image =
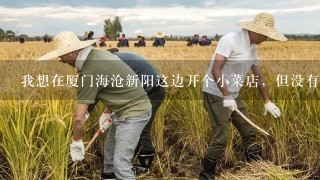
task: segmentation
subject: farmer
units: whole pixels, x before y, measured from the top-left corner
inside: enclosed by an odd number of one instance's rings
[[[126,34],[122,34],[120,38],[119,37],[117,47],[129,47],[129,42],[125,35]]]
[[[144,89],[146,92],[151,102],[152,108],[152,115],[150,120],[144,128],[140,136],[139,142],[135,152],[139,161],[140,165],[136,165],[133,169],[136,174],[146,173],[151,166],[154,158],[155,150],[153,146],[150,133],[153,121],[155,117],[157,111],[164,99],[165,95],[165,89],[162,85],[162,80],[159,73],[157,71],[146,59],[136,54],[128,52],[114,52],[113,54],[117,55],[120,59],[124,62],[136,73],[143,84]],[[96,103],[89,105],[88,111],[91,112],[99,101],[96,101]],[[105,147],[105,155],[108,149],[108,145],[106,142]],[[104,118],[100,118],[101,121],[104,121]],[[105,158],[104,162],[107,163],[107,159]]]
[[[94,33],[95,32],[91,31],[87,34],[88,35],[84,37],[85,42],[87,40],[93,40],[94,38],[93,37]]]
[[[197,34],[195,34],[191,40],[191,43],[194,45],[198,45],[199,43],[199,35]]]
[[[246,77],[250,67],[255,77],[257,76],[258,89],[264,101],[265,115],[269,112],[275,118],[280,117],[280,111],[278,107],[270,101],[265,81],[259,66],[257,51],[257,46],[269,37],[276,40],[283,41],[287,41],[286,37],[274,29],[274,19],[272,15],[267,13],[259,13],[253,21],[243,21],[236,24],[243,29],[239,32],[234,32],[226,34],[220,39],[207,72],[208,76],[216,82],[210,81],[203,83],[203,94],[205,107],[209,114],[212,124],[214,135],[213,139],[210,143],[202,163],[203,169],[199,176],[199,179],[214,179],[215,173],[216,163],[224,154],[228,139],[229,123],[232,122],[239,132],[242,137],[245,156],[248,162],[260,159],[262,152],[261,146],[257,144],[256,135],[256,130],[239,115],[233,110],[238,109],[245,115],[248,116],[248,113],[239,95],[240,86],[234,86],[232,80],[236,77]]]
[[[94,33],[95,32],[91,31],[89,33],[88,32],[86,37],[86,31],[84,37],[84,41],[93,40],[95,39],[93,37]],[[92,46],[97,47],[96,42],[96,40],[92,45]]]
[[[101,40],[99,44],[99,47],[105,47],[106,45],[107,37],[104,35],[102,38],[101,36]]]
[[[187,42],[186,46],[191,47],[193,46],[191,38],[187,38],[186,42],[187,40]]]
[[[140,36],[137,36],[139,40],[138,41],[137,43],[134,43],[134,47],[146,47],[146,45],[145,38],[143,36],[139,35]]]
[[[141,86],[141,82],[137,80],[137,86],[130,86],[113,83],[105,84],[96,83],[92,86],[92,79],[96,79],[98,75],[104,75],[104,77],[113,77],[117,76],[123,79],[129,75],[134,76],[136,75],[130,67],[128,66],[115,55],[107,51],[103,51],[95,49],[90,45],[97,40],[80,41],[74,33],[63,31],[54,37],[54,51],[51,52],[39,58],[39,60],[45,60],[57,57],[61,58],[61,62],[66,63],[74,67],[80,71],[77,98],[77,103],[75,107],[74,116],[72,142],[70,146],[70,153],[73,161],[84,159],[85,152],[82,137],[82,133],[86,119],[85,116],[87,111],[88,105],[93,104],[97,98],[102,101],[104,105],[109,107],[105,109],[104,113],[114,112],[113,120],[106,140],[107,146],[106,155],[106,164],[104,168],[104,175],[103,179],[117,178],[122,179],[135,179],[131,162],[142,131],[145,126],[148,122],[151,116],[151,104],[147,95]]]
[[[203,37],[202,35],[201,41],[199,43],[200,46],[207,46],[211,45],[211,40],[208,38],[207,37],[205,34]]]
[[[164,33],[160,32],[157,32],[155,36],[156,38],[154,42],[153,43],[153,47],[157,47],[160,46],[164,47],[165,43],[165,38],[163,37],[165,37]]]

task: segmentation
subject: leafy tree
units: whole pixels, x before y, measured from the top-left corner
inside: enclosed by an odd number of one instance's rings
[[[122,26],[120,20],[120,19],[117,15],[113,21],[112,21],[109,19],[105,20],[104,28],[104,32],[106,36],[110,37],[110,39],[114,40],[118,37],[120,36],[119,32],[122,32]]]
[[[214,39],[217,41],[220,41],[218,40],[222,37],[220,36],[217,34],[216,34]]]
[[[106,19],[108,20],[105,20],[104,28],[104,32],[106,36],[110,36],[112,32],[112,23],[110,19]]]

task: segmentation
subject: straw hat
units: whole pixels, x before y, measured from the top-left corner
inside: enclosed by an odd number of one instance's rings
[[[157,32],[156,34],[156,38],[163,38],[165,36],[164,33],[160,32]]]
[[[37,59],[40,60],[47,60],[61,56],[77,50],[82,49],[91,45],[97,41],[97,38],[96,40],[80,41],[74,32],[63,31],[61,32],[55,36],[53,40],[54,50],[39,58]]]
[[[235,25],[237,25],[244,29],[255,32],[259,34],[262,34],[276,40],[283,41],[287,41],[287,38],[281,33],[275,30],[274,25],[274,18],[271,14],[267,13],[260,13],[258,14],[257,14],[254,20],[250,21],[240,21]]]

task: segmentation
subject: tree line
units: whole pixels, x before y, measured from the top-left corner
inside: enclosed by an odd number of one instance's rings
[[[112,20],[107,18],[104,22],[104,26],[103,28],[105,36],[109,38],[111,40],[116,40],[120,37],[120,33],[122,33],[123,28],[120,19],[121,18],[117,16]],[[27,41],[42,41],[44,38],[44,36],[39,36],[29,37],[25,34],[22,34],[18,36],[17,37],[13,30],[6,30],[6,31],[0,28],[0,41],[19,41],[19,38],[22,37]],[[289,39],[287,40],[296,41],[320,41],[320,34],[316,35],[305,35],[307,34],[299,35],[300,34],[291,35],[287,34],[289,35],[284,35]],[[168,35],[170,36],[166,36],[166,40],[179,41],[184,41],[190,37],[182,36],[176,36]],[[211,37],[212,40],[217,41],[223,36],[221,35],[216,34],[216,35]],[[146,38],[147,41],[150,38]]]

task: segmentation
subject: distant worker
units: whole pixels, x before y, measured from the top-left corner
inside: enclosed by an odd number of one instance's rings
[[[200,46],[207,46],[211,45],[211,40],[209,38],[208,39],[206,35],[204,35],[199,43]]]
[[[94,32],[92,31],[90,31],[87,36],[87,37],[84,38],[85,42],[87,40],[91,40],[95,38],[93,38]]]
[[[51,37],[46,34],[45,35],[43,38],[45,43],[48,43],[46,42],[50,43],[52,39],[51,38]]]
[[[25,41],[25,38],[22,36],[19,37],[19,41],[22,45]]]
[[[104,36],[101,38],[101,42],[99,43],[99,47],[105,47],[106,45],[106,43],[105,43],[107,40],[106,36]]]
[[[117,45],[117,47],[129,47],[129,42],[127,38],[126,39],[125,34],[121,34],[123,35],[117,40],[119,41]]]
[[[88,33],[88,36],[84,38],[84,41],[91,40],[95,39],[93,37],[94,33],[95,32],[91,31]],[[96,42],[92,44],[92,46],[97,47]]]
[[[194,45],[198,45],[199,43],[199,35],[197,34],[195,34],[191,40],[191,43]]]
[[[187,41],[187,45],[186,46],[192,47],[193,46],[191,38],[189,38],[185,41]]]
[[[156,38],[154,42],[153,43],[153,47],[156,47],[160,46],[164,47],[165,41],[164,37],[165,37],[164,33],[160,32],[157,32],[156,34]]]
[[[46,34],[44,37],[44,42],[47,43],[47,42],[50,43],[52,39],[51,37]]]
[[[142,36],[140,35],[136,37],[140,38],[138,39],[140,40],[136,43],[134,43],[134,47],[146,47],[146,45],[145,38]]]

